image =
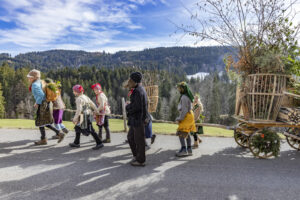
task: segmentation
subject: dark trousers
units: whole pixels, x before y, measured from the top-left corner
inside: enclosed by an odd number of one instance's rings
[[[59,130],[58,130],[54,127],[51,125],[47,125],[44,127],[39,127],[39,128],[41,135],[41,140],[45,139],[46,137],[45,131],[45,127],[46,127],[55,132],[57,136],[59,134]]]
[[[100,126],[98,125],[97,125],[99,129],[99,134],[98,134],[100,139],[102,140],[102,131],[103,127],[104,127],[106,134],[106,139],[110,139],[110,134],[109,123],[109,119],[108,121],[109,117],[106,115],[105,114],[104,123],[104,124]]]
[[[80,126],[75,126],[75,132],[76,134],[74,142],[76,144],[80,144],[80,139],[81,133],[84,133],[86,135],[87,132],[91,134],[93,137],[97,145],[101,144],[102,142],[99,138],[97,134],[91,124],[89,127],[89,129],[84,129],[84,130],[79,127]]]
[[[130,146],[133,156],[135,156],[137,161],[140,163],[144,163],[146,161],[145,148],[145,128],[144,124],[139,125],[141,126],[136,127],[130,126],[129,131],[127,136],[128,142]]]

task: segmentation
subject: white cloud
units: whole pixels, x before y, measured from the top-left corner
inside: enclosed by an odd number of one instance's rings
[[[118,0],[42,0],[2,0],[4,7],[9,13],[5,16],[0,17],[1,20],[10,21],[17,24],[17,28],[8,30],[4,30],[0,28],[0,50],[16,55],[16,52],[36,51],[54,49],[66,49],[94,51],[102,51],[115,52],[121,50],[139,50],[163,46],[167,47],[172,46],[199,46],[203,45],[207,46],[216,44],[209,41],[195,44],[196,38],[188,36],[181,38],[181,34],[177,34],[170,37],[168,35],[173,33],[174,29],[167,33],[162,33],[159,35],[149,33],[141,35],[133,32],[136,30],[142,32],[153,27],[145,27],[142,22],[137,22],[140,17],[146,17],[142,15],[135,14],[139,7],[148,4],[156,5],[163,4],[169,8],[162,11],[150,12],[149,16],[157,21],[163,19],[169,19],[179,24],[183,24],[190,20],[189,16],[184,7],[193,8],[196,0],[178,0],[174,1],[168,0],[128,0],[127,2]],[[10,44],[16,48],[11,47],[5,51],[4,47],[5,44]],[[123,36],[126,35],[133,39],[127,39]]]
[[[124,10],[124,4],[108,4],[101,0],[100,1],[90,0],[55,0],[33,1],[23,0],[4,0],[5,7],[10,14],[9,17],[1,17],[2,20],[15,22],[18,27],[10,30],[0,30],[0,44],[9,43],[13,43],[22,47],[35,49],[39,49],[49,47],[58,40],[63,40],[64,37],[68,38],[73,36],[76,40],[73,45],[75,47],[89,41],[94,41],[99,39],[105,37],[104,41],[109,42],[119,32],[114,29],[114,25],[121,27],[127,27],[130,29],[139,29],[143,27],[133,24],[129,16],[129,11],[135,7],[130,5]],[[108,26],[98,25],[102,23],[110,24]],[[19,13],[18,9],[22,9],[23,11]]]

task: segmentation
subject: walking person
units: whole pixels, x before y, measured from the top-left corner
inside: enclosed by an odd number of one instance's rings
[[[194,101],[194,97],[188,86],[185,82],[182,82],[177,85],[177,88],[180,93],[180,98],[178,106],[178,111],[179,109],[180,115],[175,120],[179,122],[179,124],[176,135],[180,137],[179,138],[181,144],[181,148],[176,154],[177,157],[192,156],[191,138],[189,134],[191,132],[196,132],[196,128],[195,124],[194,115],[192,109],[192,102]]]
[[[146,125],[145,123],[145,136],[146,142],[145,140],[146,146],[147,151],[149,148],[150,150],[150,145],[148,141],[146,140],[150,139],[150,143],[153,144],[155,142],[156,136],[157,135],[153,134],[152,126],[152,122],[153,118],[151,114],[149,113],[148,119],[149,117],[149,121]]]
[[[75,124],[75,132],[76,134],[74,142],[69,144],[70,147],[80,147],[80,138],[81,134],[88,136],[90,134],[92,135],[96,143],[96,146],[91,149],[96,150],[97,150],[103,147],[104,146],[102,142],[95,131],[92,125],[92,122],[94,114],[93,115],[92,109],[97,115],[98,113],[97,108],[90,98],[83,94],[84,90],[82,86],[80,85],[75,85],[73,88],[73,94],[75,95],[76,99],[76,111],[75,115],[73,119],[73,123]]]
[[[59,95],[58,95],[56,100],[52,102],[53,104],[53,114],[54,124],[55,128],[61,132],[63,132],[66,134],[69,132],[67,128],[66,128],[62,122],[63,120],[63,115],[65,107],[65,105],[62,99],[61,95],[61,91],[59,91]],[[52,80],[48,78],[44,81],[47,83],[53,83],[53,80]],[[55,134],[57,135],[52,136],[52,139],[59,139],[59,134]]]
[[[142,78],[142,74],[139,72],[133,72],[130,76],[128,83],[129,88],[132,89],[132,93],[130,96],[130,103],[126,106],[126,110],[128,117],[128,125],[130,126],[127,138],[128,138],[128,142],[130,146],[133,156],[131,163],[132,166],[145,166],[146,157],[145,152],[145,123],[149,123],[148,111],[147,106],[148,108],[147,101],[147,95],[145,90],[141,84]]]
[[[34,107],[37,108],[36,116],[35,121],[35,125],[40,128],[39,129],[41,134],[41,138],[40,140],[35,142],[35,145],[45,145],[47,144],[47,140],[45,131],[45,127],[46,127],[52,130],[59,136],[58,139],[58,143],[60,143],[64,138],[64,134],[51,125],[53,123],[53,119],[52,115],[50,111],[50,103],[46,101],[46,97],[45,93],[43,89],[43,84],[41,80],[40,79],[40,75],[41,77],[40,71],[34,69],[29,72],[27,76],[29,83],[30,81],[30,85],[29,89],[32,93],[34,97],[35,101]]]
[[[201,102],[200,97],[199,95],[195,95],[194,101],[192,106],[193,108],[195,122],[199,121],[201,115],[203,111],[204,111],[203,106]],[[202,141],[199,136],[199,134],[203,134],[203,126],[197,126],[197,131],[195,132],[191,132],[191,133],[194,138],[194,143],[193,147],[194,149],[198,148],[199,145]]]
[[[104,143],[110,143],[111,141],[109,125],[109,116],[107,116],[111,113],[109,103],[108,105],[108,100],[102,89],[101,85],[98,83],[95,84],[91,86],[96,96],[96,101],[98,108],[99,115],[96,115],[96,119],[97,125],[99,129],[98,135],[100,139]],[[102,138],[102,131],[103,127],[104,127],[106,133],[106,137],[103,141]]]

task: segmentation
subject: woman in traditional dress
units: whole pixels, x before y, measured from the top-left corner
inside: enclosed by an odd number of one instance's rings
[[[34,107],[38,109],[37,110],[35,121],[35,125],[40,128],[39,129],[41,134],[41,138],[40,140],[35,142],[36,145],[46,145],[47,141],[45,133],[45,127],[46,127],[52,130],[59,136],[58,143],[59,143],[63,140],[64,136],[65,135],[51,125],[53,123],[53,119],[52,115],[50,111],[50,106],[49,102],[46,101],[46,96],[44,91],[42,82],[40,79],[40,71],[34,69],[29,72],[27,76],[29,83],[30,81],[30,85],[29,89],[32,93],[34,97],[35,101]]]
[[[196,132],[196,128],[195,124],[194,115],[192,109],[192,102],[194,101],[194,97],[191,91],[188,86],[185,82],[182,82],[177,85],[177,88],[181,95],[179,100],[178,109],[180,113],[179,117],[175,118],[177,119],[175,120],[179,122],[179,124],[176,135],[180,137],[179,138],[181,144],[181,148],[176,154],[176,156],[180,157],[187,156],[192,156],[191,138],[189,134],[189,133],[194,132]]]
[[[99,114],[97,108],[90,98],[83,94],[84,90],[82,86],[80,85],[75,85],[73,88],[73,94],[75,95],[76,99],[76,111],[75,115],[73,119],[73,123],[75,124],[75,132],[76,134],[74,142],[69,144],[70,147],[80,147],[80,137],[81,133],[87,136],[91,133],[96,143],[96,146],[92,148],[94,149],[92,150],[97,150],[103,147],[104,146],[102,142],[95,131],[92,125],[92,122],[94,114]],[[93,109],[94,113],[92,111]]]
[[[203,106],[201,102],[200,97],[199,95],[195,95],[194,101],[192,107],[193,105],[193,109],[195,121],[196,123],[199,120],[202,113],[204,111]],[[199,136],[199,134],[203,134],[203,128],[202,126],[198,126],[196,132],[191,132],[191,133],[194,138],[194,143],[193,148],[198,148],[199,145],[202,141]]]

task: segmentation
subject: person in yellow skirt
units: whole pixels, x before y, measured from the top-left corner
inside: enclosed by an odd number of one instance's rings
[[[177,157],[191,156],[192,154],[191,138],[189,133],[194,132],[196,132],[196,128],[195,124],[194,115],[192,109],[192,102],[194,101],[194,97],[191,91],[188,86],[185,82],[180,82],[182,83],[177,84],[177,88],[181,95],[180,98],[178,106],[178,110],[180,114],[176,119],[177,120],[179,124],[176,135],[180,137],[179,138],[181,144],[181,148],[176,154]]]

